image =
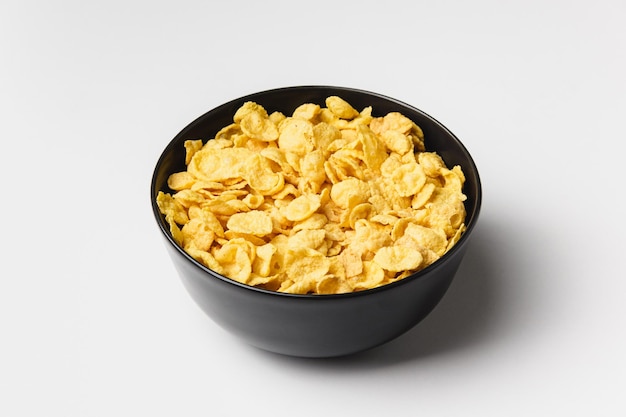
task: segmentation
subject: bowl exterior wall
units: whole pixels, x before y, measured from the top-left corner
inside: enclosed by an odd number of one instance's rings
[[[251,345],[271,352],[300,357],[330,357],[346,355],[366,350],[385,343],[408,331],[428,315],[445,294],[458,268],[465,250],[457,251],[454,256],[441,263],[418,279],[409,280],[359,294],[302,297],[252,290],[236,284],[207,276],[206,271],[192,264],[178,251],[168,245],[169,253],[186,289],[198,306],[218,325]]]

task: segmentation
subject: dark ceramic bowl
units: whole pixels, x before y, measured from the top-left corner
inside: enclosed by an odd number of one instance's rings
[[[356,353],[385,343],[408,331],[428,315],[445,294],[461,262],[478,218],[481,202],[481,185],[477,169],[470,155],[462,143],[444,126],[423,112],[403,102],[375,93],[348,88],[324,86],[303,86],[276,89],[253,94],[225,103],[201,116],[186,127],[168,144],[157,163],[153,175],[150,192],[154,216],[165,240],[165,246],[189,294],[208,316],[221,327],[252,345],[265,350],[288,355],[304,357],[331,357]],[[427,150],[438,152],[448,166],[460,165],[466,176],[466,232],[452,249],[432,265],[400,281],[377,288],[355,293],[332,295],[294,295],[263,290],[244,285],[220,275],[194,260],[173,240],[168,227],[156,204],[156,196],[159,190],[168,192],[167,179],[171,173],[186,170],[184,140],[213,138],[219,129],[231,123],[235,112],[245,101],[254,101],[266,108],[268,112],[277,111],[289,114],[298,106],[304,103],[324,104],[325,97],[337,94],[358,109],[373,106],[373,116],[382,116],[391,111],[401,112],[419,125],[424,131]]]

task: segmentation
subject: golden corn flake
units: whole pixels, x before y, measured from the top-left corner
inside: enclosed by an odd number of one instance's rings
[[[382,141],[378,136],[373,133],[369,127],[362,125],[358,125],[357,130],[357,140],[362,144],[362,150],[363,160],[366,166],[373,171],[378,171],[382,163],[386,160],[387,156],[384,143]]]
[[[313,125],[310,121],[296,118],[286,118],[280,125],[280,133],[278,139],[278,144],[280,148],[287,152],[302,156],[314,150],[314,140]]]
[[[184,142],[186,171],[172,173],[166,182],[172,193],[158,192],[157,203],[175,241],[197,261],[218,273],[245,284],[274,291],[298,294],[333,294],[367,290],[405,278],[435,262],[456,244],[466,229],[463,187],[466,177],[459,166],[448,167],[437,153],[425,150],[423,130],[411,120],[397,111],[374,117],[372,106],[357,110],[340,96],[329,96],[323,104],[303,103],[288,116],[280,112],[269,113],[258,103],[247,101],[233,114],[233,123],[223,127],[210,141],[188,140]]]
[[[169,194],[164,193],[160,191],[157,196],[156,201],[161,213],[165,215],[169,222],[175,222],[176,224],[183,225],[189,221],[189,218],[187,212],[181,203],[175,199]]]
[[[408,163],[400,165],[392,174],[391,178],[396,189],[399,195],[404,197],[413,196],[420,192],[426,181],[426,176],[421,166],[416,163]]]
[[[354,118],[359,115],[359,112],[355,109],[347,102],[341,98],[337,96],[329,96],[325,101],[326,106],[333,114],[339,118],[344,119],[350,119]]]
[[[194,176],[188,172],[184,171],[186,172],[181,172],[172,174],[168,179],[167,183],[169,188],[173,190],[178,191],[185,189],[189,189],[195,184],[196,180]]]
[[[214,258],[220,265],[222,274],[242,283],[247,283],[252,273],[252,263],[250,254],[245,239],[240,238],[236,238],[226,242],[218,249],[214,251]]]
[[[293,200],[285,207],[283,212],[286,218],[291,221],[301,221],[308,218],[320,208],[321,204],[321,197],[316,194],[308,194],[306,195],[301,195]]]
[[[384,271],[382,267],[376,263],[372,261],[363,261],[363,272],[357,276],[352,280],[355,291],[378,287],[385,279],[385,275]]]
[[[229,230],[240,233],[251,234],[257,236],[265,236],[271,233],[273,229],[272,220],[268,214],[262,211],[254,210],[249,212],[239,212],[232,215],[228,220],[226,225]]]
[[[302,119],[312,121],[319,113],[321,109],[319,105],[311,103],[305,103],[296,108],[293,113],[291,117],[298,119]]]
[[[186,150],[185,164],[188,165],[190,162],[193,155],[203,147],[203,144],[202,140],[188,140],[184,142],[184,146]]]
[[[386,246],[378,250],[375,255],[373,261],[383,269],[394,272],[413,270],[419,267],[422,262],[423,258],[421,254],[418,250],[404,246]]]
[[[268,160],[260,154],[254,154],[247,158],[243,167],[241,167],[242,176],[253,191],[263,195],[271,195],[281,190],[284,186],[284,177],[282,173],[273,171]]]
[[[209,225],[204,223],[200,218],[193,218],[183,226],[181,230],[183,238],[183,247],[187,248],[187,247],[191,246],[204,251],[208,251],[211,247],[215,238],[215,234]]]
[[[256,113],[264,117],[268,117],[267,111],[260,105],[252,101],[248,101],[243,104],[234,114],[233,119],[235,125],[240,125],[242,120],[251,113]]]
[[[254,273],[260,276],[265,277],[269,277],[271,270],[271,264],[273,256],[277,250],[275,246],[270,243],[269,243],[258,246],[256,249],[256,256],[253,262],[252,267]]]
[[[208,147],[202,149],[194,154],[188,166],[188,172],[199,180],[214,182],[223,182],[229,180],[242,178],[242,172],[246,166],[245,164],[252,155],[252,151],[245,148],[230,147],[218,149]]]
[[[240,127],[242,131],[248,138],[255,139],[266,142],[274,141],[278,139],[278,130],[276,126],[269,118],[266,113],[262,113],[257,111],[251,111],[242,118],[240,122]]]

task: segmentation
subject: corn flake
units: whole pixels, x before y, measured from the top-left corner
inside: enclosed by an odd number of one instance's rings
[[[242,118],[240,122],[240,127],[243,133],[252,139],[256,139],[265,142],[270,142],[278,139],[278,130],[276,126],[269,118],[266,113],[262,113],[257,111],[251,111]]]
[[[319,195],[315,194],[306,194],[298,197],[293,200],[284,208],[283,213],[286,218],[291,221],[301,221],[307,219],[321,207],[321,199]]]
[[[355,109],[347,102],[341,98],[337,96],[329,96],[325,101],[327,107],[330,111],[334,115],[339,118],[344,119],[352,119],[358,116],[359,112]]]
[[[422,262],[423,258],[421,254],[418,250],[404,246],[387,246],[379,249],[375,255],[373,261],[383,269],[393,272],[398,272],[410,270],[414,270],[419,267]]]
[[[233,214],[229,219],[227,223],[227,228],[232,231],[240,233],[249,234],[256,236],[264,236],[270,234],[273,229],[272,219],[268,214],[262,211],[254,210],[248,212],[242,212]]]

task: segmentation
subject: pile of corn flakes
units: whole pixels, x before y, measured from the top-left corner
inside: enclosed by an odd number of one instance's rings
[[[173,238],[192,257],[213,271],[245,284],[275,291],[300,294],[337,294],[370,289],[402,279],[436,261],[456,243],[466,228],[463,186],[465,178],[459,165],[449,170],[439,155],[425,150],[423,132],[417,124],[398,112],[391,112],[382,117],[373,117],[371,106],[358,111],[339,96],[329,96],[325,102],[326,107],[311,103],[301,104],[290,117],[276,111],[270,114],[259,104],[248,101],[234,113],[233,123],[223,128],[210,141],[190,140],[185,141],[187,171],[172,174],[167,181],[172,194],[159,192],[157,202],[169,225]]]

